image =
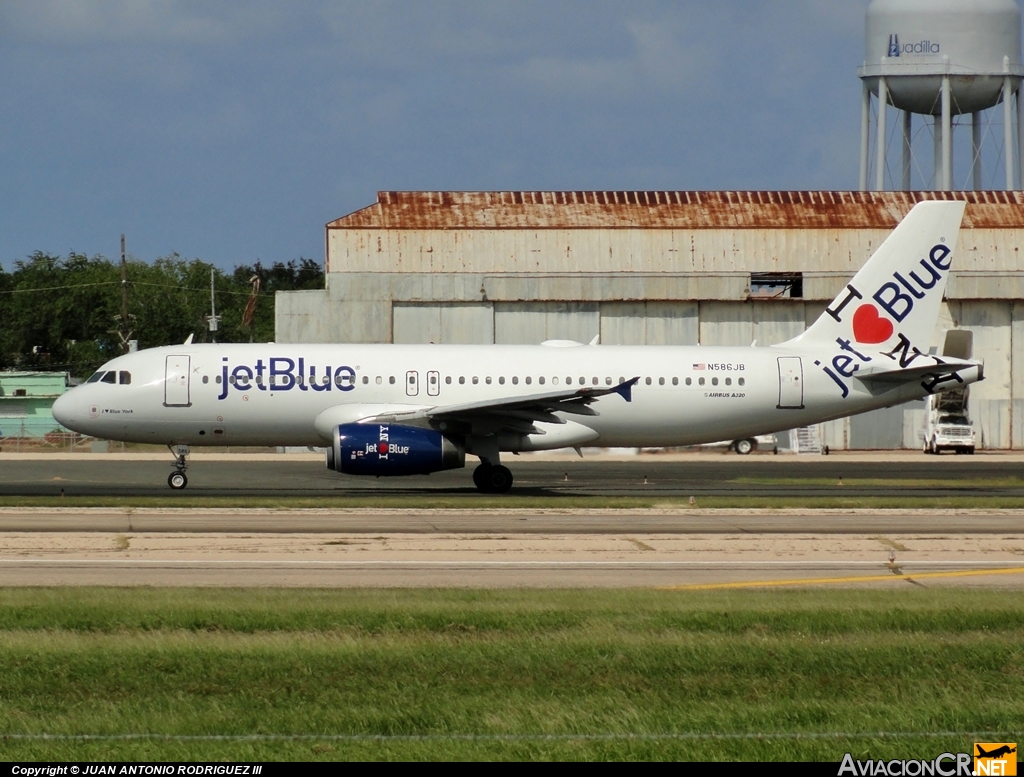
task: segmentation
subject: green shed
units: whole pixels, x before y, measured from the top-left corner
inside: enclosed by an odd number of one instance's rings
[[[67,432],[53,417],[52,408],[54,401],[70,388],[69,374],[65,372],[35,372],[12,371],[0,373],[0,438],[41,438],[52,432]]]

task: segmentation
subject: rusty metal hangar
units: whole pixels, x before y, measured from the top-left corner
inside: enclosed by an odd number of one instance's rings
[[[986,381],[972,388],[970,411],[983,448],[1023,448],[1024,436],[1024,192],[657,191],[380,192],[374,204],[326,224],[326,289],[279,293],[275,304],[277,342],[536,343],[552,338],[606,344],[768,345],[794,337],[811,323],[917,200],[964,198],[968,204],[934,346],[939,347],[943,329],[958,327],[973,330],[975,355],[986,360]],[[823,424],[822,442],[835,448],[919,448],[925,403],[915,403]]]

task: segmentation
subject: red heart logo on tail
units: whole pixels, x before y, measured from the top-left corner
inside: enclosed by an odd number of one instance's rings
[[[874,305],[864,304],[857,308],[853,317],[853,331],[855,340],[860,343],[875,344],[887,341],[893,335],[893,324],[888,320],[879,316],[878,312]]]

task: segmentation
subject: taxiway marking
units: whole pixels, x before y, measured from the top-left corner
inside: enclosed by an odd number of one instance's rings
[[[675,586],[661,586],[658,590],[704,590],[780,586],[862,582],[889,580],[913,581],[924,578],[946,578],[989,575],[1016,574],[1024,574],[1024,567],[988,569],[930,572],[907,575],[891,572],[885,575],[855,576],[777,580],[747,581],[741,582],[706,584],[694,584]]]

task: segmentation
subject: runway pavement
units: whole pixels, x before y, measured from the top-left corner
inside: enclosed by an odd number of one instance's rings
[[[1024,510],[988,511],[874,510],[818,511],[794,510],[706,510],[684,507],[673,509],[604,510],[598,509],[560,510],[461,510],[369,509],[335,510],[210,509],[88,508],[80,509],[0,508],[0,532],[101,533],[151,532],[201,534],[458,534],[642,535],[787,534],[818,535],[892,533],[978,535],[1024,533]]]
[[[0,510],[0,585],[359,586],[589,587],[594,586],[717,587],[788,585],[1024,585],[1024,511],[838,511],[614,510],[539,511],[353,510],[56,510],[45,508],[7,508]]]
[[[685,457],[642,456],[630,461],[563,459],[539,461],[509,456],[504,459],[516,478],[510,501],[516,496],[658,496],[663,497],[738,496],[961,496],[975,494],[1024,498],[1024,461],[1020,455],[928,456],[921,454],[871,456],[839,455],[806,457],[715,453]],[[0,454],[0,496],[90,495],[167,497],[169,504],[182,495],[299,497],[376,495],[385,494],[465,497],[469,508],[477,493],[471,482],[471,468],[403,478],[359,478],[328,471],[318,458],[229,456],[212,459],[197,456],[188,470],[189,487],[181,492],[170,491],[165,481],[172,468],[170,456],[162,459],[103,456],[42,457],[26,458]]]
[[[646,586],[666,588],[834,585],[909,586],[950,585],[1023,586],[1024,577],[1024,456],[918,456],[907,454],[812,457],[711,454],[608,460],[508,460],[518,482],[503,509],[481,509],[467,469],[414,478],[358,479],[327,471],[317,457],[196,456],[185,495],[298,497],[407,494],[454,499],[455,509],[284,509],[174,508],[181,494],[166,487],[170,458],[105,456],[21,457],[0,454],[0,495],[160,496],[165,508],[0,508],[0,585],[343,586]],[[1022,498],[1020,510],[711,510],[700,507],[707,495],[836,495],[998,495]],[[654,495],[679,499],[677,506],[632,510],[559,509],[559,496]],[[550,497],[549,509],[516,507],[519,494]]]

